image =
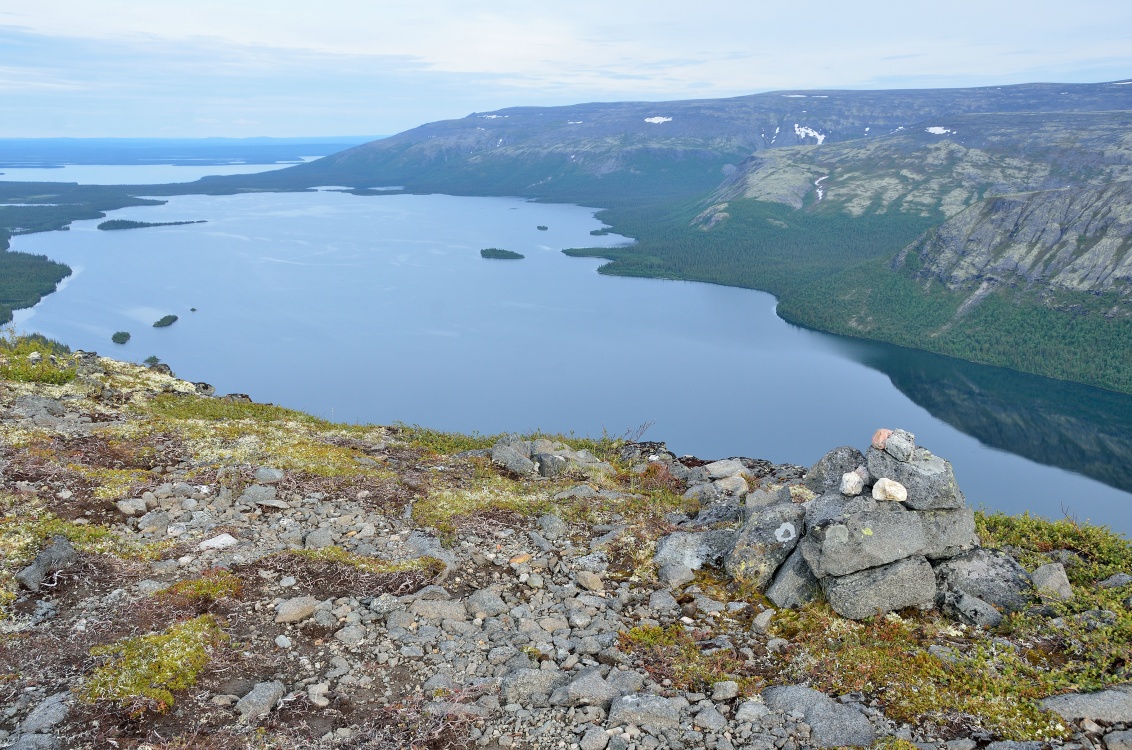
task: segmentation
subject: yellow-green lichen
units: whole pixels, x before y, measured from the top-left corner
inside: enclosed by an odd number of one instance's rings
[[[701,650],[692,634],[679,625],[664,627],[645,625],[622,632],[619,636],[621,649],[637,657],[656,680],[669,679],[674,687],[681,690],[710,692],[712,684],[719,681],[733,680],[738,683],[741,695],[755,695],[764,683],[759,677],[735,669],[743,662],[737,662],[730,651],[723,650],[708,654]]]
[[[209,604],[220,599],[238,597],[242,590],[242,583],[238,577],[225,570],[208,570],[199,577],[178,582],[156,593],[154,597],[185,606],[199,606]]]
[[[973,722],[1003,738],[1014,740],[1049,740],[1067,737],[1068,730],[1057,718],[1041,709],[1037,700],[1056,691],[1057,679],[1050,671],[1032,664],[1009,647],[993,642],[988,635],[946,621],[934,614],[911,620],[893,614],[865,623],[842,619],[824,604],[811,604],[798,611],[781,610],[773,620],[772,633],[791,639],[794,647],[780,677],[785,681],[804,679],[816,688],[835,695],[859,691],[879,699],[888,717],[900,722],[947,724],[959,719]],[[949,661],[930,653],[927,647],[937,642],[947,643],[954,640],[965,644],[962,650],[952,649]]]
[[[420,571],[435,574],[445,569],[445,564],[436,558],[425,556],[405,560],[393,561],[360,555],[340,547],[332,545],[324,548],[295,550],[283,554],[294,555],[308,560],[346,565],[368,573],[381,574]]]
[[[177,624],[160,633],[129,638],[110,645],[92,648],[91,655],[105,660],[89,676],[77,690],[79,698],[88,702],[108,701],[138,713],[148,710],[166,711],[174,705],[173,692],[191,687],[211,660],[213,651],[229,639],[211,615],[204,615],[191,620]]]

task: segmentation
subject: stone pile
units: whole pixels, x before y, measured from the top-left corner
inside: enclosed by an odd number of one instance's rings
[[[832,450],[807,472],[801,487],[749,491],[744,475],[749,475],[743,458],[718,461],[693,470],[656,452],[652,460],[668,460],[691,486],[687,493],[707,504],[690,525],[700,528],[671,534],[659,543],[656,561],[664,582],[677,586],[692,579],[692,571],[705,564],[721,566],[732,578],[765,593],[779,607],[794,607],[824,596],[837,613],[856,620],[910,607],[928,609],[938,606],[947,614],[968,624],[995,625],[1005,612],[1018,610],[1031,603],[1034,580],[1005,553],[980,548],[975,531],[974,516],[956,482],[951,463],[916,445],[913,435],[903,430],[878,430],[866,454],[848,446]],[[1043,572],[1047,589],[1064,599],[1073,596],[1059,564]],[[741,517],[745,520],[737,530],[704,527]]]

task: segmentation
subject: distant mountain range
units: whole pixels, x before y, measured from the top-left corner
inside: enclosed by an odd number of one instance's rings
[[[578,104],[564,107],[507,109],[429,124],[289,168],[260,174],[209,178],[182,186],[150,186],[67,198],[90,213],[145,195],[341,186],[363,194],[375,188],[471,195],[510,195],[599,206],[612,230],[638,239],[633,247],[569,252],[610,258],[602,273],[691,279],[763,289],[778,295],[783,318],[815,328],[893,343],[1132,393],[1132,81],[1091,84],[1034,84],[966,89],[879,91],[784,91],[718,100]],[[0,197],[36,201],[44,192],[30,189]]]

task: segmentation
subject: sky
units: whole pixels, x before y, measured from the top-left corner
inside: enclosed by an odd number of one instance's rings
[[[427,122],[512,106],[546,106],[591,101],[715,98],[784,89],[835,88],[927,88],[1010,84],[1036,81],[1095,82],[1132,78],[1132,4],[1124,0],[1036,0],[920,2],[877,0],[766,3],[759,0],[639,0],[595,1],[341,0],[0,0],[0,137],[275,137],[391,134]]]

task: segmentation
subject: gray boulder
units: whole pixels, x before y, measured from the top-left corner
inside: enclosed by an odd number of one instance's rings
[[[565,457],[549,453],[538,453],[533,456],[533,461],[537,466],[539,475],[546,477],[557,477],[567,469],[569,463]]]
[[[898,428],[890,434],[885,441],[884,447],[884,451],[897,460],[905,462],[910,461],[913,456],[915,448],[915,442],[914,435]]]
[[[804,721],[811,727],[810,744],[820,748],[854,746],[869,747],[876,739],[875,729],[864,714],[854,706],[840,704],[818,691],[802,686],[781,686],[764,689],[762,696],[767,707],[787,713],[797,711],[804,714]]]
[[[769,584],[775,573],[797,545],[802,530],[805,511],[799,504],[776,504],[750,517],[740,530],[733,547],[724,559],[724,568],[732,578],[752,585],[760,590]]]
[[[637,693],[624,696],[613,701],[609,712],[608,725],[613,726],[631,724],[638,726],[648,726],[658,728],[679,727],[679,712],[668,700],[662,697],[646,693]]]
[[[734,544],[737,534],[734,530],[725,529],[699,532],[676,532],[660,539],[654,559],[657,565],[662,568],[674,564],[681,565],[692,570],[697,570],[705,565],[718,566]]]
[[[930,510],[958,508],[965,506],[965,499],[956,482],[951,463],[923,449],[916,449],[909,461],[900,461],[885,451],[870,448],[866,457],[868,470],[873,480],[889,478],[903,485],[908,491],[907,507],[916,510]]]
[[[939,563],[935,571],[938,589],[939,607],[948,615],[972,624],[990,624],[977,622],[970,613],[974,612],[986,619],[988,609],[971,600],[977,598],[998,612],[1017,612],[1033,600],[1033,587],[1030,575],[1013,559],[1001,551],[984,548],[976,548]]]
[[[867,569],[845,576],[828,576],[821,581],[831,607],[839,614],[850,619],[863,619],[872,616],[909,607],[930,608],[934,604],[936,596],[935,578],[931,567],[925,558],[918,556],[904,559],[880,567]]]
[[[965,507],[956,509],[925,511],[915,511],[922,523],[927,545],[924,550],[925,556],[932,560],[951,558],[978,545],[978,539],[975,529],[973,508]]]
[[[69,713],[71,692],[61,692],[48,697],[32,710],[20,725],[20,732],[28,734],[36,734],[48,732],[54,727],[64,721]]]
[[[1064,566],[1060,563],[1051,563],[1039,567],[1030,574],[1036,591],[1042,597],[1064,601],[1071,601],[1074,597],[1074,593],[1068,580]]]
[[[1041,701],[1043,708],[1056,713],[1066,720],[1075,721],[1086,719],[1111,724],[1120,723],[1124,724],[1132,723],[1132,688],[1125,687],[1124,689],[1112,689],[1086,694],[1069,694],[1050,697]]]
[[[482,589],[475,592],[468,597],[465,605],[468,613],[474,617],[481,613],[489,617],[498,615],[510,609],[502,599],[497,591],[490,589]]]
[[[15,575],[19,584],[30,591],[37,592],[46,576],[50,574],[66,568],[75,563],[78,558],[77,552],[66,537],[58,535],[53,538],[52,543],[39,553],[33,562]]]
[[[311,531],[307,533],[304,539],[304,547],[307,549],[321,549],[329,547],[334,544],[334,532],[332,528],[328,527],[322,527]]]
[[[806,475],[804,485],[814,492],[820,495],[832,493],[839,493],[843,474],[854,471],[858,467],[865,464],[865,456],[856,448],[849,446],[843,446],[834,449],[824,456],[810,468]]]
[[[822,578],[828,575],[842,576],[887,564],[910,556],[922,554],[928,544],[919,515],[903,511],[877,510],[851,514],[847,518],[813,528],[801,545],[804,556],[815,576]]]
[[[878,505],[877,501],[867,496],[861,496],[847,497],[839,493],[826,493],[805,504],[806,512],[806,531],[819,527],[837,519],[846,518],[855,513],[877,510]]]
[[[252,722],[267,714],[283,698],[285,691],[283,683],[278,681],[257,683],[252,690],[239,700],[236,704],[236,709],[240,714],[243,721]]]
[[[608,709],[611,703],[618,695],[616,688],[603,679],[599,668],[594,667],[583,671],[579,676],[564,686],[556,689],[550,700],[551,705],[568,706],[574,706],[593,705]]]
[[[546,706],[549,695],[565,681],[566,675],[559,671],[551,671],[536,669],[522,668],[504,676],[500,685],[500,695],[505,704],[514,703],[531,706]]]
[[[510,445],[497,445],[491,449],[491,457],[492,463],[505,469],[513,474],[521,476],[530,476],[538,473],[538,468],[535,463],[530,460],[525,453],[521,453]]]
[[[800,549],[796,548],[779,568],[765,594],[777,607],[796,608],[816,599],[821,595],[821,585],[810,569],[804,558]]]

